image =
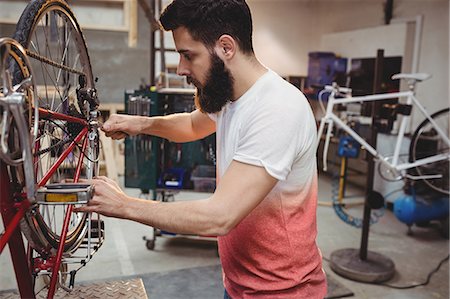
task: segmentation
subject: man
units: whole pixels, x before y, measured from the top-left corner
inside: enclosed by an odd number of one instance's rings
[[[95,195],[89,205],[77,211],[94,211],[109,216],[128,219],[169,231],[180,233],[218,236],[219,252],[224,274],[225,298],[323,298],[326,294],[326,282],[316,241],[317,176],[315,151],[316,127],[312,112],[305,97],[295,88],[272,71],[265,68],[255,57],[252,45],[252,21],[249,8],[243,0],[175,0],[163,11],[160,21],[165,30],[171,30],[180,59],[177,71],[197,87],[196,102],[198,109],[192,112],[156,117],[114,115],[102,126],[107,136],[118,139],[139,134],[155,135],[177,142],[186,142],[200,139],[216,132],[217,140],[217,188],[213,195],[203,200],[165,203],[141,200],[127,196],[109,178],[94,179]]]

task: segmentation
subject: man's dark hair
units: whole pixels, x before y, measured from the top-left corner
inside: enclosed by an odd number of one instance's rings
[[[195,40],[203,42],[205,46],[211,49],[214,47],[216,42],[221,35],[227,34],[233,37],[237,42],[242,52],[247,54],[253,53],[252,38],[252,20],[250,10],[247,4],[244,0],[175,0],[168,5],[162,13],[159,21],[165,30],[174,30],[182,26],[186,28]]]

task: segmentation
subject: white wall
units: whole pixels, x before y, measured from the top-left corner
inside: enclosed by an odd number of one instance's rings
[[[257,56],[264,64],[282,75],[306,75],[308,59],[308,52],[313,51],[318,48],[320,40],[314,36],[314,23],[316,23],[316,5],[308,2],[304,3],[288,1],[250,1],[248,3],[252,12],[254,24],[254,47]]]
[[[321,37],[323,34],[364,28],[372,26],[381,25],[383,21],[382,6],[382,0],[363,1],[345,0],[333,1],[317,0],[313,1],[303,0],[296,1],[292,0],[279,1],[269,0],[247,0],[252,11],[254,22],[254,41],[255,51],[262,62],[282,75],[307,75],[308,53],[319,50]],[[284,57],[277,52],[276,48],[281,48],[293,58],[289,63],[284,63]],[[268,41],[263,38],[269,35],[274,36],[274,40]],[[359,13],[355,13],[355,5]],[[377,9],[380,13],[374,13]]]
[[[351,59],[352,58],[367,58],[376,56],[377,50],[380,49],[384,49],[384,56],[405,56],[406,51],[407,31],[407,24],[396,24],[394,25],[373,27],[369,28],[333,33],[321,35],[321,41],[319,50],[324,51],[332,51],[338,55]]]
[[[324,35],[341,32],[378,27],[384,25],[383,0],[247,0],[252,12],[254,24],[254,48],[259,59],[267,66],[284,76],[291,75],[307,76],[308,56],[309,52],[321,50],[321,40]],[[424,14],[423,31],[418,71],[432,74],[432,79],[422,83],[418,88],[417,93],[418,97],[424,100],[430,112],[449,106],[449,0],[395,0],[393,14],[395,19],[408,18],[413,18],[419,14]],[[177,54],[169,54],[167,58],[167,64],[178,64]],[[170,33],[166,42],[166,47],[172,47]],[[361,47],[356,38],[350,47]],[[367,53],[367,57],[377,55],[375,53]],[[404,39],[403,33],[399,38]],[[157,71],[159,64],[157,59]]]
[[[384,25],[383,0],[287,0],[283,1],[257,0],[247,0],[252,10],[254,21],[254,39],[255,51],[262,62],[282,75],[307,75],[308,52],[319,50],[321,37],[325,34],[368,28]],[[449,0],[395,0],[393,14],[395,18],[411,18],[420,14],[424,15],[423,31],[418,71],[432,74],[433,77],[419,86],[417,92],[419,98],[424,99],[428,110],[433,111],[449,106]]]

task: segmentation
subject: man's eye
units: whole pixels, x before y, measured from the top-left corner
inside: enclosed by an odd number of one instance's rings
[[[190,55],[186,54],[183,54],[183,56],[186,60],[190,61],[191,59]]]

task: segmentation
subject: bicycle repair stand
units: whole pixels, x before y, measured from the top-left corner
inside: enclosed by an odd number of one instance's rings
[[[342,276],[349,279],[362,282],[375,283],[385,282],[393,277],[395,273],[395,266],[392,260],[378,253],[372,251],[368,251],[368,241],[370,222],[371,210],[381,208],[384,204],[384,199],[382,195],[373,191],[374,169],[374,160],[372,156],[368,156],[368,170],[362,232],[361,244],[360,249],[348,248],[333,251],[330,257],[330,266],[333,271]],[[384,50],[378,50],[376,60],[375,73],[374,92],[378,91],[381,82],[382,68],[384,57]],[[376,120],[379,103],[373,101],[372,106],[372,131],[370,144],[375,147],[377,140],[377,135]]]
[[[9,180],[6,164],[0,159],[0,212],[3,219],[4,228],[11,227],[14,229],[5,231],[4,236],[9,239],[8,243],[12,261],[21,298],[34,298],[32,279],[31,272],[27,260],[27,255],[24,242],[22,236],[19,225],[20,217],[15,216],[18,209],[19,216],[23,215],[29,206],[29,202],[25,200],[19,203],[16,203],[12,195],[11,184]],[[6,244],[1,244],[0,253],[1,253]],[[11,236],[8,238],[8,233]]]

